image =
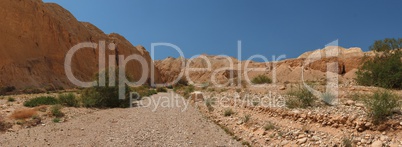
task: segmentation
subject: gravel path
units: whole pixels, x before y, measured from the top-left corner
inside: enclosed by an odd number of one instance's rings
[[[53,123],[29,129],[25,129],[15,132],[10,132],[0,135],[0,146],[242,146],[234,140],[216,125],[202,116],[196,109],[189,105],[183,112],[185,105],[182,98],[176,98],[167,93],[163,93],[154,96],[154,98],[143,101],[143,106],[127,109],[114,109],[102,110],[89,114],[80,116],[67,122],[59,123]],[[149,106],[147,102],[152,102]]]

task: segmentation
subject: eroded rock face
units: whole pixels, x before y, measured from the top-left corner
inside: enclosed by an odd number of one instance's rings
[[[103,40],[106,41],[106,49],[109,43],[113,42],[117,44],[117,51],[107,50],[106,53],[106,59],[108,59],[108,55],[114,55],[117,53],[126,57],[133,54],[140,55],[146,59],[149,68],[152,61],[148,52],[142,47],[135,47],[123,37],[117,34],[106,34],[90,23],[80,22],[69,12],[57,4],[49,3],[44,3],[40,0],[2,0],[0,3],[0,18],[2,18],[0,25],[0,86],[14,86],[19,89],[30,87],[58,87],[69,88],[73,87],[72,83],[67,79],[64,69],[65,56],[68,50],[75,45],[82,42],[89,42],[98,43]],[[94,74],[98,72],[99,49],[80,49],[74,56],[72,62],[72,67],[75,77],[84,81],[89,81],[93,79]],[[141,66],[139,62],[131,61],[127,66],[127,74],[134,79],[139,79],[142,71]],[[155,73],[157,83],[160,80],[159,73],[157,70]]]
[[[211,82],[213,80],[219,81],[219,83],[224,83],[230,80],[229,72],[233,72],[233,78],[236,79],[240,75],[244,80],[246,76],[251,80],[254,77],[263,74],[273,79],[275,76],[276,82],[283,83],[297,83],[302,81],[302,71],[305,81],[324,81],[327,77],[327,71],[338,74],[340,80],[352,80],[355,76],[356,69],[361,65],[363,57],[366,55],[370,56],[371,52],[364,52],[359,48],[352,48],[348,49],[332,46],[322,49],[305,53],[296,59],[289,59],[273,63],[272,62],[266,63],[239,61],[235,59],[232,60],[233,66],[231,66],[227,59],[221,59],[217,56],[203,56],[210,61],[211,71],[204,71],[188,72],[192,82],[199,83]],[[168,58],[160,61],[156,61],[156,66],[161,73],[162,79],[171,82],[185,69],[181,68],[182,63],[181,59]],[[191,61],[192,62],[185,60],[186,64],[191,68],[207,68],[208,66],[201,56]],[[238,64],[242,65],[240,70]],[[217,71],[216,74],[212,72]]]

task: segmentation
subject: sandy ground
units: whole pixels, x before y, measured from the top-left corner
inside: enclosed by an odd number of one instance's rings
[[[210,121],[194,108],[189,105],[185,110],[185,104],[182,98],[173,97],[169,94],[165,93],[161,93],[148,100],[142,106],[126,109],[114,109],[102,110],[80,116],[69,121],[61,123],[51,123],[28,129],[23,129],[16,132],[9,132],[0,135],[0,142],[1,146],[242,146],[224,132],[221,128]]]

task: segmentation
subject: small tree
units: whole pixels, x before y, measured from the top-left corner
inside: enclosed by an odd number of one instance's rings
[[[106,86],[96,86],[89,88],[85,90],[82,96],[83,105],[86,107],[110,108],[114,108],[119,107],[124,108],[129,106],[129,89],[127,85],[125,87],[125,99],[119,99],[118,75],[116,72],[115,77],[115,86],[109,86],[109,82],[111,82],[109,79],[109,72],[105,71],[104,70],[106,77]],[[99,74],[96,75],[96,80],[98,81]],[[117,72],[118,70],[119,69],[114,70]]]
[[[356,81],[361,85],[368,86],[376,86],[385,88],[389,88],[398,89],[402,88],[402,53],[400,49],[402,48],[402,38],[397,40],[395,39],[390,39],[378,40],[369,48],[377,54],[373,57],[366,57],[363,64],[356,73],[357,75]]]

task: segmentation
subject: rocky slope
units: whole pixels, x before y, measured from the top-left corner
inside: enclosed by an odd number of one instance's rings
[[[98,43],[103,40],[106,41],[106,49],[108,44],[112,42],[117,43],[117,51],[106,50],[106,57],[118,53],[126,57],[133,54],[140,55],[146,59],[150,67],[152,61],[147,51],[141,46],[135,47],[123,37],[117,34],[106,34],[92,24],[84,22],[80,22],[69,12],[57,4],[49,3],[44,3],[40,0],[2,0],[0,3],[0,18],[2,18],[0,25],[0,87],[13,86],[18,89],[35,88],[69,88],[74,87],[68,79],[64,71],[64,64],[65,56],[68,50],[75,45],[82,42],[89,42]],[[84,81],[88,81],[92,79],[94,75],[98,71],[99,49],[81,49],[74,55],[72,63],[72,70],[77,78]],[[139,62],[133,61],[127,65],[127,73],[134,79],[139,79],[142,70]],[[158,72],[156,70],[156,81],[160,81]]]
[[[347,49],[336,46],[330,46],[323,49],[304,53],[299,57],[295,59],[289,59],[273,63],[274,62],[263,63],[250,61],[246,67],[247,61],[239,61],[231,57],[229,58],[221,57],[217,56],[203,55],[191,60],[183,60],[180,58],[175,59],[171,57],[160,61],[155,61],[155,64],[161,73],[161,78],[166,81],[172,81],[177,78],[181,71],[183,71],[187,68],[182,68],[182,61],[186,62],[186,66],[190,68],[206,68],[210,67],[211,70],[203,71],[189,71],[189,78],[195,83],[200,83],[211,82],[211,78],[214,74],[219,84],[230,80],[230,72],[233,72],[233,77],[236,78],[241,71],[242,79],[246,77],[250,79],[258,75],[263,74],[272,77],[276,77],[276,82],[283,83],[297,83],[301,81],[302,70],[304,74],[305,81],[325,81],[328,69],[327,64],[338,62],[338,68],[336,72],[338,73],[340,81],[345,82],[352,82],[358,67],[360,66],[362,58],[366,55],[370,56],[374,53],[368,52],[364,52],[359,48],[353,48]],[[334,52],[335,50],[336,56],[331,56]],[[251,68],[259,68],[261,71]],[[231,67],[229,63],[233,63]],[[213,71],[217,71],[217,73],[213,73]],[[207,60],[210,64],[209,67]]]

